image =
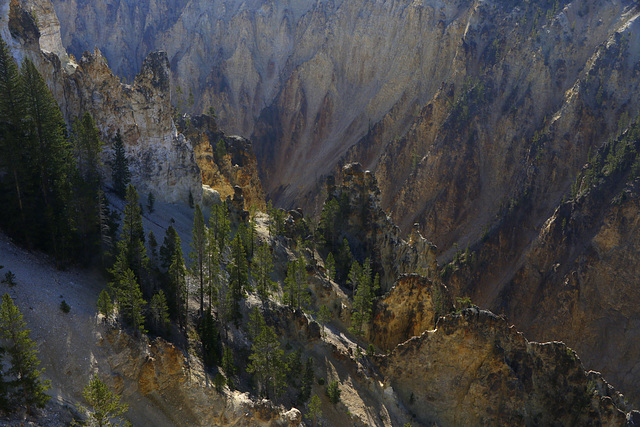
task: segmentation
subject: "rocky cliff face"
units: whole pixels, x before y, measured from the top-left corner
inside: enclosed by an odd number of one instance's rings
[[[624,425],[626,421],[625,407],[622,396],[609,390],[597,373],[586,372],[575,352],[560,342],[537,343],[529,342],[504,320],[488,312],[473,308],[464,310],[460,315],[449,315],[439,320],[437,329],[427,332],[400,345],[390,355],[378,357],[377,361],[392,387],[421,424],[456,425],[512,425],[589,424]]]
[[[109,163],[113,156],[111,144],[117,130],[121,132],[129,160],[133,183],[142,195],[152,191],[158,200],[169,202],[187,201],[189,192],[199,201],[202,194],[200,172],[195,161],[192,147],[183,135],[178,133],[173,123],[170,95],[170,70],[166,54],[157,52],[149,55],[144,61],[141,69],[132,85],[123,84],[110,70],[106,60],[97,49],[94,54],[87,53],[77,61],[68,57],[62,48],[56,16],[49,1],[26,1],[22,3],[15,0],[11,2],[8,28],[14,53],[18,58],[28,57],[34,60],[57,100],[68,123],[85,112],[89,112],[95,119],[106,143],[103,158],[105,165],[104,177],[108,183],[111,178]],[[32,23],[31,28],[24,23]]]
[[[271,403],[267,400],[259,401],[251,400],[247,394],[226,390],[222,393],[215,391],[205,373],[199,369],[197,365],[188,365],[182,352],[169,343],[159,338],[154,340],[147,345],[118,330],[110,330],[105,335],[102,345],[109,347],[107,361],[111,375],[107,380],[116,392],[131,400],[138,394],[152,402],[158,408],[162,408],[163,415],[174,425],[195,425],[199,426],[216,425],[260,426],[299,426],[301,421],[301,412],[294,408],[288,411]],[[145,424],[149,420],[137,420]]]
[[[323,217],[332,218],[320,225],[321,233],[332,236],[331,240],[341,242],[346,238],[356,259],[363,263],[365,255],[369,256],[375,271],[379,272],[382,289],[389,289],[400,273],[418,273],[430,277],[436,274],[437,269],[435,247],[415,229],[407,240],[402,239],[398,228],[380,206],[380,192],[375,178],[371,172],[363,170],[359,163],[353,163],[344,167],[341,174],[342,184],[336,185],[333,176],[328,179],[327,191],[328,195],[327,202],[333,201],[337,209],[332,215],[328,213],[328,202],[324,207]]]
[[[433,330],[439,317],[453,312],[453,303],[450,293],[446,287],[440,283],[434,282],[422,276],[413,274],[401,276],[388,293],[376,302],[372,316],[372,322],[367,332],[367,336],[370,341],[382,349],[389,351],[412,337],[420,336],[424,331]]]
[[[192,116],[184,116],[178,120],[177,125],[182,133],[186,136],[193,146],[196,161],[201,172],[202,180],[206,193],[210,193],[211,199],[224,200],[228,197],[234,198],[236,185],[241,188],[244,204],[240,209],[247,209],[254,207],[262,211],[266,209],[265,196],[259,176],[256,158],[250,141],[236,136],[228,136],[219,130],[214,119],[208,115]]]

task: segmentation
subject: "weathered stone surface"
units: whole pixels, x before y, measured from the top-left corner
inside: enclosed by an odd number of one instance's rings
[[[625,425],[626,409],[622,400],[612,400],[608,393],[601,394],[601,380],[596,374],[586,373],[574,351],[559,342],[536,343],[529,342],[503,319],[483,310],[467,309],[458,315],[449,315],[440,319],[435,330],[429,331],[398,346],[390,355],[377,357],[377,361],[391,386],[422,424],[455,425],[565,425],[570,424]]]
[[[347,206],[343,208],[348,212],[347,216],[338,218],[339,225],[333,233],[337,233],[339,242],[346,238],[352,251],[358,257],[363,258],[362,253],[370,254],[372,264],[380,273],[380,281],[382,288],[386,290],[390,288],[400,273],[418,273],[430,277],[435,274],[437,267],[435,255],[436,247],[421,236],[417,229],[412,233],[408,241],[402,239],[398,228],[380,206],[380,194],[375,177],[368,171],[364,171],[359,163],[354,163],[345,166],[342,171],[343,184],[335,187],[333,179],[328,182],[328,200],[336,199]]]
[[[214,119],[206,114],[198,116],[183,116],[178,120],[177,125],[180,130],[189,140],[193,146],[196,160],[201,172],[203,185],[206,185],[218,193],[222,200],[229,196],[234,196],[234,186],[241,186],[245,204],[241,209],[248,209],[252,207],[264,211],[266,207],[265,196],[258,173],[258,166],[251,142],[243,138],[235,136],[227,136],[219,130]]]
[[[55,96],[68,123],[86,112],[90,113],[96,121],[106,144],[103,151],[104,177],[108,183],[111,178],[109,163],[113,156],[111,148],[112,140],[117,130],[121,132],[129,160],[133,183],[142,195],[152,191],[158,200],[168,202],[187,201],[190,191],[197,202],[202,196],[200,172],[194,158],[193,149],[183,135],[177,132],[172,119],[173,110],[170,97],[170,68],[166,53],[153,52],[145,58],[140,71],[131,85],[121,83],[120,78],[113,75],[105,59],[97,49],[94,54],[86,53],[77,62],[67,56],[60,41],[58,22],[53,8],[48,0],[26,0],[22,2],[14,1],[11,9],[16,16],[36,16],[38,34],[23,27],[23,33],[16,34],[12,46],[16,58],[28,57],[33,60]]]
[[[438,318],[453,311],[453,304],[447,288],[442,284],[418,275],[413,274],[401,276],[387,294],[380,299],[376,301],[372,317],[372,323],[367,332],[368,339],[378,347],[385,350],[391,350],[397,345],[415,336],[419,336],[425,331],[434,329]]]
[[[105,344],[111,347],[108,362],[112,375],[104,379],[127,398],[140,394],[154,403],[156,410],[161,409],[164,415],[176,425],[208,426],[212,425],[257,426],[299,426],[302,420],[300,411],[295,408],[288,410],[267,400],[253,400],[246,394],[225,390],[222,394],[215,391],[205,373],[199,370],[198,365],[189,365],[181,351],[161,338],[157,338],[148,343],[134,339],[120,330],[111,330],[106,333]]]

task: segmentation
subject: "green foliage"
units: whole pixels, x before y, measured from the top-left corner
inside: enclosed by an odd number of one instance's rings
[[[153,193],[153,192],[150,191],[147,196],[147,207],[148,211],[150,214],[154,212],[155,208],[155,197]]]
[[[86,407],[79,405],[79,407],[87,413],[89,418],[86,425],[103,427],[106,426],[127,425],[125,421],[122,419],[122,415],[128,411],[128,405],[120,400],[120,396],[111,391],[105,383],[99,379],[96,373],[85,387],[82,394],[88,406]]]
[[[280,393],[284,386],[285,381],[283,365],[284,350],[280,349],[280,344],[274,329],[264,324],[251,347],[251,352],[247,372],[255,374],[259,387],[260,393],[267,397],[275,397]]]
[[[45,392],[50,388],[50,382],[41,380],[43,369],[38,369],[40,362],[37,357],[36,345],[29,337],[30,331],[27,327],[20,312],[9,295],[5,293],[2,298],[2,303],[0,307],[0,335],[7,345],[6,351],[10,358],[11,367],[6,372],[14,379],[8,384],[11,392],[11,400],[15,403],[25,405],[27,412],[31,414],[35,408],[43,408],[50,398]]]
[[[330,280],[334,280],[335,279],[336,267],[334,257],[332,252],[329,252],[325,261],[325,264],[327,275]]]
[[[321,400],[317,395],[313,395],[309,404],[307,418],[312,419],[314,427],[316,426],[317,417],[318,418],[322,416],[321,404]]]
[[[174,237],[175,241],[174,251],[171,257],[171,263],[169,267],[167,276],[168,280],[167,288],[170,310],[173,316],[178,319],[178,323],[182,328],[186,328],[187,323],[188,301],[188,291],[186,279],[186,268],[184,263],[184,259],[181,247],[181,242],[177,232]]]
[[[203,351],[203,361],[208,366],[216,366],[220,361],[221,344],[220,339],[213,316],[208,310],[202,319],[199,330]]]
[[[310,356],[305,363],[304,374],[303,374],[299,397],[298,401],[302,403],[306,402],[309,398],[311,394],[313,383],[314,378],[313,369],[313,360]]]
[[[65,300],[62,300],[60,304],[60,308],[63,313],[69,313],[71,308]]]
[[[230,315],[237,327],[242,317],[240,310],[240,301],[246,297],[246,293],[249,288],[248,273],[248,266],[243,242],[240,233],[237,233],[231,244],[231,262],[228,268],[229,274],[229,293],[228,297],[230,302]]]
[[[339,383],[336,379],[327,386],[326,393],[331,403],[336,404],[340,401],[341,391],[339,387]]]
[[[232,349],[228,346],[225,346],[223,350],[222,364],[222,368],[228,379],[230,379],[232,375],[236,373],[237,369],[234,361],[234,357]]]
[[[226,380],[224,376],[219,372],[215,375],[215,376],[213,380],[214,386],[216,390],[218,393],[222,393]]]
[[[192,231],[191,250],[189,257],[191,261],[190,272],[196,276],[199,286],[199,299],[200,305],[199,314],[201,318],[204,311],[205,289],[205,261],[207,241],[207,231],[203,214],[199,205],[195,205],[194,218]]]
[[[142,222],[142,215],[137,191],[130,183],[126,191],[126,204],[123,211],[122,229],[118,246],[119,252],[124,255],[127,268],[131,269],[137,279],[142,281],[143,271],[148,265],[148,258],[146,254],[145,239],[145,234]]]
[[[319,322],[322,326],[322,330],[323,336],[326,336],[325,329],[325,325],[331,320],[332,316],[332,315],[329,309],[326,305],[322,305],[319,310],[318,317]]]
[[[146,302],[144,301],[140,287],[133,271],[125,266],[121,259],[120,255],[112,271],[114,278],[110,285],[120,313],[126,323],[133,327],[136,332],[146,333],[144,326],[144,306]]]
[[[269,218],[268,228],[270,237],[276,237],[282,235],[284,232],[284,211],[274,208],[271,201],[268,201],[267,206],[267,210]]]
[[[111,298],[107,290],[103,289],[100,294],[97,302],[97,306],[99,313],[103,314],[105,317],[109,317],[113,312],[114,307],[113,306]]]
[[[361,334],[363,331],[363,326],[370,322],[375,294],[379,288],[379,277],[377,274],[372,280],[372,272],[369,259],[366,259],[362,267],[355,260],[348,278],[353,290],[353,302],[352,325],[350,329],[354,334]]]
[[[176,248],[180,246],[180,239],[174,227],[171,224],[166,230],[162,246],[161,246],[159,251],[160,261],[160,265],[163,269],[168,270],[172,262],[173,257],[176,252]]]
[[[159,290],[158,293],[154,294],[149,303],[148,310],[148,320],[149,320],[151,329],[159,333],[165,333],[168,329],[170,325],[169,311],[166,298],[163,290]]]
[[[114,138],[112,145],[114,153],[112,163],[112,173],[113,189],[116,194],[122,199],[126,198],[127,188],[130,182],[131,175],[129,169],[129,163],[125,153],[124,144],[119,130],[118,129]]]
[[[304,296],[304,292],[307,287],[306,278],[306,263],[304,257],[300,254],[298,258],[288,264],[287,273],[285,280],[285,290],[284,295],[286,303],[293,308],[301,308],[302,306]]]
[[[269,245],[265,244],[260,244],[255,252],[252,261],[252,275],[255,281],[256,290],[263,305],[268,301],[272,293],[276,288],[276,283],[271,278],[271,273],[273,270],[273,259]]]
[[[12,287],[16,285],[17,283],[15,274],[11,271],[10,270],[6,272],[2,281],[2,283],[4,283]]]
[[[194,199],[193,194],[190,188],[188,195],[188,203],[189,207],[193,209],[194,207]]]
[[[217,141],[216,148],[216,161],[218,165],[222,165],[225,157],[227,154],[226,145],[223,139],[221,138]]]
[[[463,309],[473,307],[473,304],[469,296],[465,296],[463,297],[457,297],[456,300],[456,313],[460,313]]]

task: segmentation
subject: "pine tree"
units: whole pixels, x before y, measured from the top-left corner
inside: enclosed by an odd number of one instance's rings
[[[322,416],[321,404],[321,400],[320,399],[317,395],[313,395],[309,404],[309,413],[308,417],[313,419],[313,426],[316,427],[316,423],[317,419],[318,418]]]
[[[100,380],[96,373],[85,387],[82,394],[89,407],[87,408],[79,406],[89,414],[89,421],[88,425],[101,427],[113,425],[112,420],[119,420],[122,415],[128,410],[128,405],[120,401],[120,396],[111,391],[105,383]]]
[[[355,260],[349,276],[350,282],[354,288],[353,301],[352,325],[351,330],[357,334],[362,334],[363,326],[370,322],[375,293],[379,287],[379,277],[377,274],[372,281],[372,271],[368,257],[361,268]]]
[[[139,281],[143,279],[143,272],[148,264],[148,258],[146,254],[145,241],[145,235],[142,221],[142,217],[138,194],[133,185],[129,184],[126,193],[126,204],[123,211],[121,242],[124,248],[127,265],[132,270]]]
[[[100,294],[97,303],[98,312],[105,316],[105,317],[109,317],[113,312],[113,306],[111,298],[107,290],[103,289]]]
[[[44,381],[40,378],[44,369],[38,369],[40,362],[37,357],[36,344],[29,338],[30,330],[26,326],[22,315],[9,295],[5,293],[2,298],[2,303],[0,307],[0,333],[3,339],[7,341],[8,346],[7,351],[10,357],[11,367],[7,372],[15,378],[10,384],[15,400],[25,405],[28,413],[33,413],[34,408],[43,408],[50,398],[45,392],[50,386],[48,380]]]
[[[150,191],[148,194],[147,199],[147,207],[149,214],[153,213],[155,209],[155,197],[153,193],[153,192]]]
[[[25,174],[28,170],[25,159],[30,150],[29,139],[25,138],[25,127],[22,120],[26,113],[21,76],[17,65],[5,41],[0,37],[0,167],[7,172],[7,178],[0,177],[0,183],[5,179],[12,182],[7,182],[7,190],[5,194],[6,198],[1,200],[3,207],[0,218],[11,227],[11,231],[23,239],[26,239],[27,221],[24,203],[24,194],[26,182]]]
[[[95,122],[88,112],[81,117],[75,120],[72,125],[72,139],[78,164],[78,175],[75,180],[75,213],[80,242],[79,254],[89,262],[97,247],[102,246],[103,228],[106,223],[103,210],[105,205],[101,188],[102,179],[99,172],[101,165],[99,156],[103,145]]]
[[[191,273],[196,276],[199,284],[199,300],[200,304],[199,313],[200,318],[202,318],[204,307],[205,275],[204,266],[205,268],[205,259],[207,239],[205,223],[203,214],[199,205],[195,205],[194,220],[192,232],[191,251],[189,255],[191,262]]]
[[[314,379],[313,366],[313,360],[310,356],[305,363],[305,368],[300,389],[299,402],[302,403],[306,402],[309,398],[311,394]]]
[[[221,286],[222,274],[221,268],[222,254],[218,247],[214,229],[211,226],[211,220],[210,225],[206,230],[205,263],[206,266],[205,285],[208,296],[209,312],[211,312],[213,306],[217,299],[218,290]]]
[[[134,273],[130,268],[126,267],[126,263],[122,259],[122,253],[120,253],[112,271],[114,278],[110,285],[118,305],[118,308],[126,323],[133,327],[136,332],[146,333],[144,326],[144,306],[146,302],[144,301],[140,287]]]
[[[335,262],[334,257],[332,252],[329,252],[326,259],[325,264],[327,275],[328,276],[330,280],[335,280]]]
[[[24,89],[26,112],[24,122],[28,127],[28,138],[35,147],[35,154],[31,159],[33,163],[31,168],[32,180],[37,190],[33,195],[32,206],[39,207],[43,214],[42,234],[38,238],[40,244],[54,255],[58,262],[65,262],[70,255],[75,225],[71,209],[73,196],[72,179],[77,174],[71,145],[65,137],[66,127],[61,111],[43,79],[32,62],[26,58],[23,64],[21,72]]]
[[[252,354],[248,357],[250,361],[247,368],[247,372],[256,374],[261,393],[267,397],[275,397],[282,389],[285,383],[283,364],[284,350],[280,349],[280,344],[274,329],[264,324],[251,347]]]
[[[157,333],[164,333],[167,331],[170,324],[168,306],[164,292],[161,289],[158,293],[154,294],[149,303],[148,311],[149,315],[149,319],[152,329]]]
[[[252,262],[252,274],[255,281],[257,293],[263,305],[268,301],[272,291],[275,290],[276,284],[271,278],[271,273],[273,269],[273,258],[269,246],[266,244],[260,244],[255,252]]]
[[[230,221],[227,207],[225,203],[218,205],[214,205],[209,222],[209,228],[212,228],[215,238],[218,243],[218,246],[220,253],[224,253],[229,241]]]
[[[229,287],[230,309],[231,319],[238,325],[242,317],[239,306],[240,302],[246,295],[246,291],[249,290],[248,273],[247,258],[246,260],[245,250],[240,233],[237,233],[231,244],[232,250],[232,259],[229,268]]]
[[[188,290],[186,280],[186,270],[182,251],[180,239],[176,234],[174,252],[171,258],[171,263],[169,267],[168,274],[169,284],[168,289],[170,308],[173,314],[177,318],[181,328],[186,328],[187,323],[188,303]]]
[[[159,251],[160,261],[160,265],[163,269],[168,270],[172,262],[172,259],[176,251],[176,246],[180,246],[180,240],[176,231],[174,227],[171,224],[166,230],[164,238],[163,243]]]
[[[209,311],[206,311],[202,320],[199,331],[204,355],[204,363],[208,366],[215,366],[220,360],[220,340],[218,332],[216,328],[215,321],[212,315]]]
[[[118,129],[114,138],[113,143],[114,157],[112,163],[112,176],[114,192],[122,199],[126,198],[127,186],[129,185],[130,179],[129,163],[125,153],[122,137]]]
[[[149,251],[151,256],[151,261],[154,268],[157,268],[158,264],[158,244],[154,234],[152,230],[150,230],[148,234],[147,241],[149,247]]]
[[[303,256],[299,253],[299,257],[295,260],[289,263],[285,280],[285,287],[289,306],[293,308],[301,308],[302,306],[304,294],[303,293],[306,288],[306,263]]]

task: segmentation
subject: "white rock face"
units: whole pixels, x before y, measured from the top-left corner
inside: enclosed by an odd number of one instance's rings
[[[103,155],[105,180],[110,183],[111,177],[109,164],[113,156],[111,144],[117,130],[121,132],[129,160],[133,183],[141,195],[153,192],[157,199],[164,202],[187,202],[190,191],[196,203],[202,199],[202,182],[191,145],[182,134],[178,133],[173,122],[170,98],[170,67],[165,52],[149,53],[132,85],[122,84],[119,78],[113,75],[100,51],[96,49],[93,54],[87,53],[77,62],[68,56],[61,43],[59,23],[51,2],[47,0],[27,0],[12,7],[22,8],[22,12],[34,16],[40,34],[19,34],[14,38],[6,25],[11,8],[3,3],[2,37],[7,39],[16,59],[31,58],[43,75],[59,104],[68,123],[88,111],[93,116],[102,132],[105,145]]]

